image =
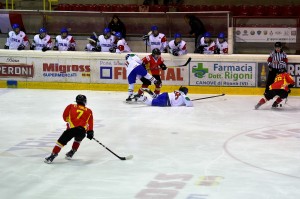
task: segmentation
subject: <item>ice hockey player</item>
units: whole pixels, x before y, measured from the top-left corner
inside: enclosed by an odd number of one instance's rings
[[[156,48],[158,48],[161,52],[166,53],[167,53],[167,39],[165,35],[166,34],[160,33],[159,34],[158,27],[154,25],[154,26],[151,27],[151,33],[150,35],[146,34],[143,37],[143,39],[146,45],[150,46],[151,51]]]
[[[198,38],[198,43],[197,48],[195,52],[195,53],[206,54],[214,54],[215,48],[216,50],[216,45],[214,41],[213,41],[211,37],[212,37],[211,33],[210,32],[206,32],[199,40]]]
[[[97,38],[93,35],[88,38],[87,39],[89,43],[86,45],[85,50],[86,51],[99,52],[101,51],[101,47],[99,46],[97,46]]]
[[[225,34],[222,32],[218,34],[218,38],[216,40],[216,47],[217,47],[215,51],[215,54],[228,54],[228,44],[225,38]]]
[[[165,64],[164,65],[164,60],[161,56],[161,53],[159,49],[156,48],[152,50],[152,54],[151,54],[147,56],[142,59],[144,65],[151,71],[151,75],[157,80],[160,82],[162,82],[161,79],[161,70],[166,70],[167,68]],[[143,95],[144,89],[144,88],[148,88],[151,84],[151,83],[148,79],[144,78],[140,78],[143,83],[139,90],[138,91],[137,95],[135,95],[135,98],[139,98]],[[156,84],[155,87],[155,92],[154,90],[155,95],[159,95],[162,85],[162,83],[160,84]]]
[[[18,24],[13,24],[12,27],[13,30],[8,33],[8,35],[7,40],[5,44],[4,49],[17,50],[24,50],[27,45],[28,47],[28,39],[26,35],[23,31],[20,30],[20,25]]]
[[[160,81],[155,79],[152,75],[149,74],[142,63],[142,61],[137,55],[133,54],[127,54],[125,58],[126,60],[127,71],[128,85],[129,83],[128,90],[128,98],[125,100],[128,102],[133,100],[134,98],[135,102],[137,100],[135,95],[133,95],[134,87],[135,82],[136,84],[136,79],[140,79],[143,77],[156,85],[160,85],[161,83]]]
[[[65,145],[74,137],[74,143],[73,141],[72,149],[66,154],[65,159],[72,159],[73,156],[78,149],[82,140],[86,137],[91,140],[94,136],[93,125],[93,115],[92,110],[86,107],[87,99],[85,95],[80,94],[76,96],[76,104],[69,104],[65,109],[63,113],[63,118],[66,123],[67,121],[67,128],[62,134],[57,141],[53,149],[51,154],[45,158],[44,162],[49,164],[56,158],[58,154]]]
[[[256,104],[255,109],[257,109],[262,105],[268,101],[272,99],[276,96],[278,96],[278,97],[274,102],[272,105],[273,108],[278,107],[278,105],[282,100],[283,99],[287,98],[289,93],[289,89],[293,87],[295,84],[293,77],[288,73],[287,72],[285,68],[282,68],[278,70],[278,74],[279,73],[276,77],[274,83],[269,86],[269,90],[265,93],[264,94],[264,98],[261,98],[257,105]]]
[[[179,33],[175,33],[174,36],[174,40],[171,40],[168,45],[169,49],[169,52],[175,56],[179,56],[182,55],[187,54],[186,42],[182,40],[182,35]]]
[[[64,51],[75,51],[76,43],[73,37],[74,36],[69,35],[68,30],[66,28],[62,28],[61,31],[61,35],[56,36],[55,43],[53,50]]]
[[[34,36],[33,41],[30,47],[30,50],[42,50],[44,52],[52,49],[52,42],[51,37],[47,34],[47,30],[44,28],[40,28],[39,33]]]
[[[281,42],[276,42],[274,46],[274,49],[270,54],[267,60],[269,69],[269,73],[268,73],[266,86],[265,91],[266,93],[269,89],[269,87],[274,81],[279,69],[284,68],[286,68],[288,61],[287,54],[283,51]]]
[[[110,28],[106,28],[103,30],[103,34],[98,37],[98,46],[102,47],[101,48],[101,52],[110,52],[114,53],[116,49],[116,45],[115,41],[116,39],[114,35],[112,35],[111,30]]]
[[[116,49],[116,53],[132,52],[131,51],[131,50],[126,41],[123,37],[121,32],[116,32],[115,35],[117,44]]]
[[[192,101],[191,101],[187,95],[188,91],[188,88],[186,87],[182,87],[182,86],[178,89],[180,90],[175,90],[174,92],[170,93],[165,92],[159,95],[155,98],[149,98],[145,96],[144,97],[144,103],[150,106],[158,106],[162,107],[171,106],[181,106],[192,107],[193,105]],[[153,96],[153,92],[149,89],[145,89],[145,92],[149,93],[152,97]]]

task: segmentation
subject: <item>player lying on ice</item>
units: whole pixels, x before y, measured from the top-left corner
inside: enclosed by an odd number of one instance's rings
[[[149,98],[145,96],[144,97],[144,103],[150,106],[158,106],[162,107],[171,106],[181,106],[192,107],[193,105],[192,101],[191,101],[187,95],[188,91],[188,88],[180,86],[179,90],[175,90],[174,92],[170,93],[165,92],[159,95],[155,98]],[[151,97],[155,96],[153,92],[148,88],[144,89],[144,91],[148,93]]]
[[[278,104],[283,101],[281,100],[287,98],[290,91],[290,88],[294,86],[295,83],[293,77],[288,73],[287,72],[285,68],[280,68],[282,69],[278,69],[278,73],[275,79],[274,83],[269,86],[269,90],[264,94],[264,98],[261,98],[257,105],[256,104],[255,109],[257,109],[268,101],[272,99],[277,95],[278,97],[272,105],[273,108],[278,107]]]
[[[143,77],[145,78],[156,85],[160,85],[161,83],[161,81],[157,80],[151,75],[148,73],[145,67],[142,63],[142,61],[137,55],[133,54],[127,54],[125,58],[126,60],[128,84],[129,84],[128,89],[128,93],[129,95],[127,99],[126,100],[127,102],[132,100],[133,99],[137,100],[135,96],[133,95],[134,87],[135,82],[136,84],[136,79],[140,79]]]

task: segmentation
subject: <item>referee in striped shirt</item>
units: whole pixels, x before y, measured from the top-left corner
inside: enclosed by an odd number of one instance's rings
[[[279,71],[279,69],[284,68],[286,69],[288,61],[286,53],[282,50],[282,46],[281,42],[276,42],[274,46],[275,48],[275,50],[271,52],[269,56],[267,62],[268,60],[269,71],[266,86],[265,93],[269,90],[269,86],[274,82],[275,78]]]

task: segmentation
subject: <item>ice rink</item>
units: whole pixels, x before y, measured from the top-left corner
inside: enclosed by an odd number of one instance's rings
[[[272,100],[255,111],[254,106],[262,96],[240,96],[226,95],[222,97],[207,99],[194,102],[194,107],[151,107],[141,104],[124,104],[127,92],[51,90],[0,89],[1,132],[0,147],[0,199],[151,199],[300,199],[300,97],[291,96],[282,108],[271,109]],[[134,155],[132,160],[121,161],[103,147],[93,140],[84,139],[78,151],[70,161],[63,158],[70,149],[72,142],[63,148],[52,164],[44,164],[44,157],[50,153],[56,141],[66,127],[61,113],[68,104],[73,103],[77,94],[87,95],[87,106],[93,110],[95,122],[95,137],[110,149],[120,156]],[[212,95],[191,94],[189,98],[193,99]]]

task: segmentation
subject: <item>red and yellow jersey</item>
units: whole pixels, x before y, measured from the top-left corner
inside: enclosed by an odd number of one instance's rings
[[[275,89],[283,89],[287,91],[289,90],[288,85],[293,84],[295,84],[293,77],[288,73],[286,71],[285,73],[281,73],[277,75],[275,79],[273,84],[269,86],[270,90]]]
[[[80,126],[84,127],[87,131],[89,130],[93,130],[93,115],[92,111],[88,108],[82,105],[73,104],[69,104],[65,109],[63,113],[63,118],[68,124],[67,123],[68,128],[72,128]]]
[[[161,71],[160,65],[164,63],[164,61],[162,57],[160,57],[156,60],[152,55],[147,55],[149,56],[144,57],[142,60],[145,65],[149,64],[148,65],[152,75],[160,75],[160,69]]]

